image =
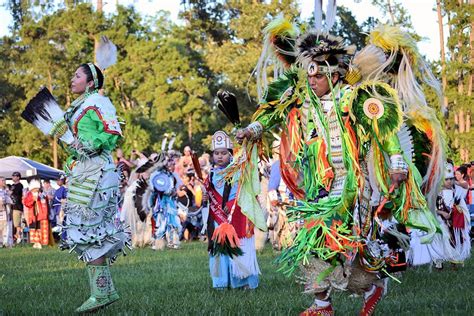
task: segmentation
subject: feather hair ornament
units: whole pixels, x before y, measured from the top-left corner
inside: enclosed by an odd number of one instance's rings
[[[172,151],[173,150],[173,146],[176,139],[176,134],[172,133],[171,138],[168,144],[168,151]]]
[[[265,92],[268,85],[267,71],[269,66],[273,65],[274,69],[274,79],[278,78],[283,72],[295,63],[297,54],[295,46],[296,40],[299,34],[299,29],[287,20],[280,14],[276,19],[269,23],[263,32],[264,36],[263,49],[256,66],[254,70],[257,80],[257,92],[260,101],[265,97]]]
[[[328,2],[326,8],[325,28],[325,31],[328,32],[331,30],[334,25],[335,22],[337,9],[336,0],[328,0]]]
[[[323,22],[322,19],[322,0],[315,0],[314,3],[314,9],[313,13],[314,21],[314,28],[319,31],[322,31]]]
[[[54,97],[47,88],[43,88],[36,96],[31,99],[24,110],[21,114],[21,117],[41,130],[46,135],[56,136],[67,144],[72,144],[74,140],[74,136],[68,127],[64,119],[64,112],[60,107]]]
[[[164,137],[162,141],[161,147],[161,151],[164,152],[166,150],[166,146],[168,139],[169,135],[166,133],[163,135]]]
[[[322,0],[315,0],[314,3],[313,17],[314,19],[314,30],[320,33],[327,33],[331,30],[334,25],[336,17],[337,7],[336,0],[328,0],[326,7],[325,20],[323,24],[323,11],[322,9],[323,5]]]
[[[104,70],[109,67],[113,65],[117,62],[117,48],[113,42],[109,40],[106,36],[101,36],[96,52],[96,63],[98,67],[102,70]]]

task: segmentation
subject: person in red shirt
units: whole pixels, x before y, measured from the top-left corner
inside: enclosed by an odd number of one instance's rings
[[[27,223],[30,230],[30,240],[33,244],[33,248],[40,249],[44,246],[48,245],[49,241],[49,237],[48,204],[48,200],[41,192],[41,183],[39,178],[32,178],[29,183],[29,190],[23,198],[23,204],[27,211]]]

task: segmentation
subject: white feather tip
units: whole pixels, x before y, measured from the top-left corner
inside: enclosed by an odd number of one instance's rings
[[[98,47],[96,51],[96,61],[98,66],[103,70],[113,65],[117,62],[117,48],[113,42],[109,40],[106,36],[101,36]]]

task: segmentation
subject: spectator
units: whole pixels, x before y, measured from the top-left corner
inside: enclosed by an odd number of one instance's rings
[[[48,208],[51,210],[55,192],[56,191],[51,185],[51,183],[49,179],[45,179],[47,180],[43,180],[43,184],[42,195],[47,199],[48,203]]]
[[[130,161],[133,165],[138,167],[138,165],[142,164],[148,160],[146,159],[148,159],[146,154],[139,151],[135,149],[134,148],[131,152],[131,154]]]
[[[129,185],[139,178],[139,173],[141,172],[138,172],[142,166],[144,166],[149,160],[148,155],[139,151],[134,149],[132,152],[131,160],[136,168],[132,170],[132,171],[129,178],[128,179],[127,186]],[[151,159],[152,155],[154,157],[158,154],[153,154],[149,156]],[[136,155],[137,159],[133,160],[133,159]]]
[[[135,166],[131,161],[127,160],[124,156],[123,150],[119,147],[116,151],[116,155],[117,159],[116,164],[117,167],[121,168],[123,180],[128,181],[129,177],[130,177],[131,171]]]
[[[1,246],[11,248],[13,243],[12,234],[11,214],[12,210],[12,201],[6,187],[5,182],[5,177],[0,176],[0,230]]]
[[[210,155],[206,153],[203,153],[199,159],[199,163],[200,165],[203,178],[202,180],[206,180],[208,175],[209,175],[211,167],[210,159]]]
[[[49,241],[48,205],[48,202],[44,195],[41,194],[41,181],[37,178],[32,178],[29,183],[29,189],[23,199],[23,203],[28,213],[26,218],[30,233],[30,241],[34,244],[32,248],[41,249],[44,244],[44,246],[48,245]]]
[[[180,157],[175,170],[179,175],[180,176],[182,180],[184,176],[188,169],[193,167],[192,160],[192,151],[190,146],[185,146],[183,152],[183,156]]]
[[[178,197],[178,205],[186,210],[186,215],[182,218],[183,226],[183,238],[187,241],[199,238],[199,233],[201,229],[202,223],[202,216],[200,212],[198,212],[198,207],[196,206],[195,195],[195,176],[193,171],[187,171],[183,178],[183,184],[182,189],[186,194],[181,197]]]
[[[18,172],[13,172],[12,177],[13,184],[11,186],[11,193],[13,213],[13,224],[15,232],[14,231],[16,243],[20,243],[22,239],[21,220],[22,220],[23,210],[22,197],[23,199],[23,186],[20,181],[21,179],[21,174]]]
[[[467,168],[465,165],[461,165],[456,169],[455,174],[455,184],[457,193],[456,196],[461,198],[465,200],[467,197],[468,193],[469,185],[467,181]]]
[[[59,188],[55,192],[54,197],[52,202],[52,206],[50,214],[51,227],[55,227],[63,224],[64,214],[63,205],[65,204],[67,196],[67,190],[64,185],[66,179],[65,175],[61,175],[59,179],[55,180]]]

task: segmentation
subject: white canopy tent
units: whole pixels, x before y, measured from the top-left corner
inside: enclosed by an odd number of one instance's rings
[[[42,179],[49,179],[51,180],[58,179],[64,172],[60,170],[35,161],[27,158],[14,156],[11,156],[0,159],[0,176],[3,176],[7,178],[11,178],[13,172],[20,172],[22,178],[26,178],[34,176],[38,176]]]

